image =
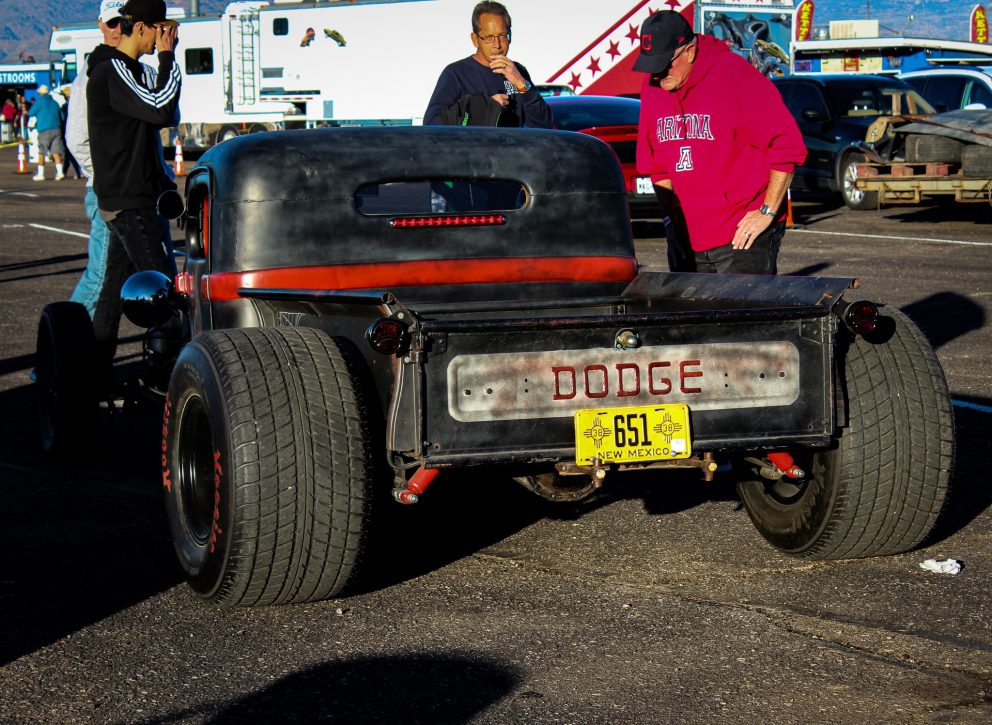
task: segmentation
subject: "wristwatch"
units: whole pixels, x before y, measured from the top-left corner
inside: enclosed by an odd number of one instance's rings
[[[763,204],[759,209],[759,213],[765,215],[773,217],[776,216],[776,210],[773,209],[766,204]]]

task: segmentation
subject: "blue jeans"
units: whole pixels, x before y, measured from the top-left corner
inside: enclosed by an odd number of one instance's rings
[[[98,213],[97,198],[92,186],[87,185],[84,200],[86,213],[91,222],[91,226],[88,247],[88,259],[86,267],[70,298],[72,302],[77,302],[84,305],[92,318],[94,313],[97,298],[102,287],[106,271],[107,251],[109,236],[109,229]]]

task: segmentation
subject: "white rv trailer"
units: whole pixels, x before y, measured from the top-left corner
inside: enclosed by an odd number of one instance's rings
[[[271,2],[232,2],[221,16],[182,17],[182,11],[172,11],[181,22],[177,55],[184,78],[180,109],[184,127],[179,131],[187,140],[208,144],[242,132],[320,123],[378,125],[420,123],[440,71],[450,62],[472,55],[470,16],[476,0],[332,0],[320,1],[275,0]],[[630,70],[639,44],[639,26],[657,6],[649,0],[577,3],[564,0],[529,0],[510,5],[513,35],[510,57],[526,65],[535,83],[569,84],[575,92],[614,95],[638,92],[643,75]],[[53,31],[50,52],[63,55],[69,76],[101,40],[97,27],[71,26]],[[692,22],[695,3],[672,0],[666,7],[675,6]]]

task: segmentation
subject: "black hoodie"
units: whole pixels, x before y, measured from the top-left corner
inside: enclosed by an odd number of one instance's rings
[[[157,136],[161,128],[175,125],[181,88],[181,77],[173,52],[159,52],[159,69],[155,85],[151,87],[144,75],[145,67],[136,60],[107,45],[100,45],[90,55],[88,61],[87,104],[88,126],[94,177],[94,188],[100,209],[107,211],[118,211],[153,206],[162,190],[176,188],[161,169]]]

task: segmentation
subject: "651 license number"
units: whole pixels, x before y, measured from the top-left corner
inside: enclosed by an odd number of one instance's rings
[[[602,463],[629,463],[688,458],[691,454],[691,442],[688,405],[683,404],[664,404],[651,406],[618,407],[578,410],[574,416],[577,465],[591,465],[593,459],[597,459]]]

